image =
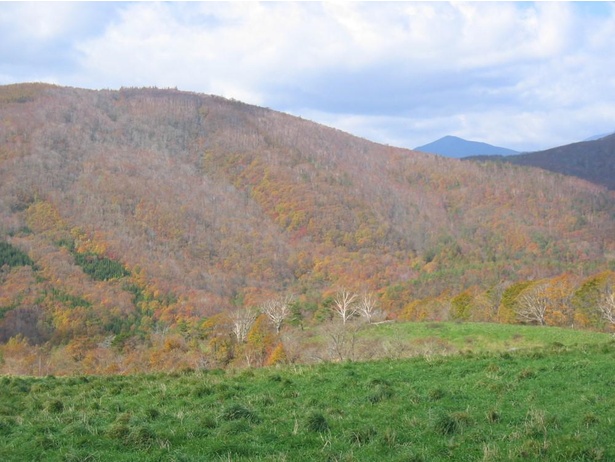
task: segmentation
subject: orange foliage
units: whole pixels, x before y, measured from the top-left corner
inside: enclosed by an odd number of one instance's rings
[[[287,364],[287,357],[286,352],[282,343],[278,343],[268,356],[265,362],[265,366],[272,366],[282,364]]]

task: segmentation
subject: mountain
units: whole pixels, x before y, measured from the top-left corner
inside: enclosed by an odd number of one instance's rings
[[[470,141],[454,136],[446,136],[433,142],[414,148],[418,151],[436,154],[448,157],[457,158],[480,155],[513,155],[518,153],[513,150],[501,147],[494,146],[483,142]]]
[[[579,142],[545,150],[512,156],[484,157],[474,157],[469,159],[504,162],[526,166],[537,167],[549,171],[580,178],[605,187],[611,190],[615,190],[615,133],[594,140]]]
[[[0,343],[19,333],[32,343],[61,345],[86,343],[99,354],[113,341],[154,342],[171,325],[192,339],[205,335],[203,321],[219,313],[260,303],[275,295],[293,293],[300,299],[302,312],[327,317],[328,297],[337,287],[379,293],[383,309],[393,316],[414,300],[552,276],[569,271],[582,275],[608,268],[615,249],[615,199],[612,193],[582,180],[504,163],[473,163],[377,144],[301,118],[215,96],[161,89],[86,90],[38,84],[0,86]]]

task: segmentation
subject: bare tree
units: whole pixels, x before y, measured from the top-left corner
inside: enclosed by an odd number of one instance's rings
[[[246,341],[248,333],[259,313],[257,311],[248,309],[241,310],[237,310],[231,314],[232,330],[236,337],[239,343],[243,343]]]
[[[382,311],[378,307],[378,303],[376,298],[374,294],[370,293],[364,292],[358,302],[358,311],[361,316],[370,324],[377,318],[382,316]]]
[[[355,348],[357,340],[357,334],[362,325],[356,324],[348,326],[340,323],[333,323],[327,326],[324,331],[327,335],[329,339],[329,349],[331,356],[337,360],[342,361],[348,360],[353,361],[355,358]]]
[[[612,324],[615,324],[615,291],[614,293],[611,287],[607,287],[605,291],[599,304],[599,309],[602,316],[606,321]]]
[[[357,314],[358,310],[358,306],[355,302],[357,295],[346,290],[347,289],[341,289],[336,295],[334,299],[334,303],[333,308],[334,312],[339,315],[344,325],[346,322]]]
[[[541,325],[546,325],[546,316],[550,301],[547,293],[545,284],[541,284],[530,288],[526,291],[522,293],[518,301],[518,306],[517,315],[522,321],[535,322]]]
[[[279,333],[282,325],[285,320],[291,314],[290,305],[294,302],[294,298],[291,294],[286,296],[266,301],[261,307],[262,311],[267,316],[274,327],[277,333]]]

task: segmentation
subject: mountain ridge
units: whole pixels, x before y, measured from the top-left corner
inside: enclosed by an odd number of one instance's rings
[[[615,190],[615,133],[592,140],[587,140],[556,147],[540,151],[525,153],[512,156],[471,156],[464,160],[472,160],[504,162],[520,165],[540,168],[549,171],[569,176],[577,177],[605,187],[611,190]]]

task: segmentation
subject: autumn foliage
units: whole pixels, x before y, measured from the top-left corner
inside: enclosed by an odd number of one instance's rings
[[[615,245],[615,198],[612,191],[580,180],[507,164],[462,162],[377,144],[299,118],[213,96],[159,89],[84,90],[37,84],[0,86],[0,332],[2,371],[13,373],[122,373],[149,370],[272,364],[292,360],[291,347],[282,343],[285,332],[335,321],[335,293],[342,288],[359,299],[370,293],[378,320],[446,320],[521,323],[613,329],[600,309],[612,294]],[[234,313],[258,311],[245,335],[234,333]],[[282,320],[275,320],[262,308],[287,299]]]

